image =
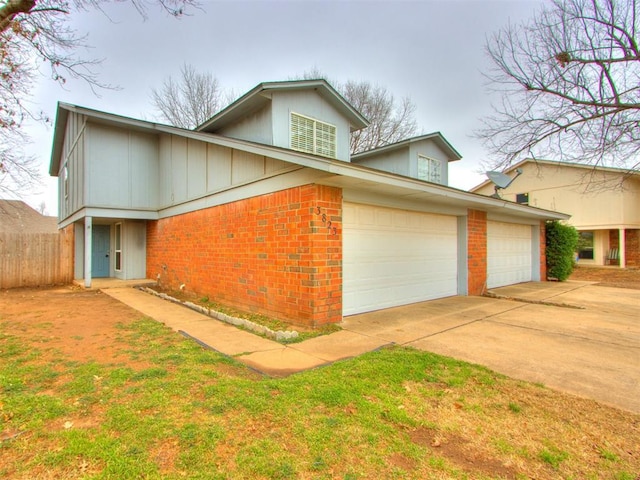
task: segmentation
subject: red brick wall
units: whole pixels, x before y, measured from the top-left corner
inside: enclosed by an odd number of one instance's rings
[[[241,309],[264,314],[293,323],[313,326],[342,321],[342,191],[336,188],[314,185],[308,185],[147,223],[147,277],[156,279],[159,274],[161,286],[170,289],[178,289],[183,283],[186,291]]]
[[[640,267],[640,229],[625,229],[625,251],[626,267]]]
[[[540,250],[540,257],[539,261],[540,271],[540,281],[546,281],[547,279],[546,249],[546,222],[541,220],[540,225],[540,236],[539,240]]]
[[[487,216],[486,212],[473,210],[468,210],[467,222],[468,248],[468,280],[468,295],[481,295],[486,291],[487,271]]]
[[[609,230],[609,248],[619,248],[619,230]]]

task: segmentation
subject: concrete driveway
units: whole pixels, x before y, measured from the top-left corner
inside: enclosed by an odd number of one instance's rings
[[[497,295],[539,303],[481,297],[453,297],[349,317],[343,323],[343,328],[352,332],[480,364],[511,377],[544,384],[549,387],[593,399],[640,414],[640,290],[604,287],[585,282],[570,282],[560,283],[546,282],[521,284],[492,290]]]

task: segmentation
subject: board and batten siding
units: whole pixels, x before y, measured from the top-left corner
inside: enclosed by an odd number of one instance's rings
[[[222,135],[243,140],[270,145],[274,145],[273,134],[271,105],[267,104],[265,107],[252,114],[247,116],[228,126],[220,129],[216,133]]]
[[[127,220],[122,223],[122,240],[123,262],[123,268],[121,272],[114,272],[115,277],[123,279],[138,279],[146,277],[146,221]],[[114,249],[115,243],[115,228],[111,228],[111,233],[113,237],[111,243],[111,249],[114,253],[110,256],[115,260],[115,253]]]
[[[291,112],[305,116],[336,126],[336,158],[345,162],[350,162],[350,125],[343,115],[314,91],[291,91],[289,92],[274,92],[272,98],[273,145],[285,148],[290,148],[290,116]]]
[[[404,148],[388,152],[375,156],[373,156],[357,161],[358,164],[400,175],[409,176],[411,171],[410,164],[410,159],[408,155],[408,148]]]
[[[157,136],[141,132],[95,124],[88,124],[86,130],[86,167],[87,195],[86,206],[97,207],[133,209],[156,209],[158,193],[158,145]]]
[[[421,140],[410,144],[409,158],[411,159],[411,170],[409,176],[417,179],[418,169],[418,155],[420,155],[435,159],[440,161],[440,165],[441,185],[448,185],[448,159],[445,153],[440,149],[436,143],[429,139]]]
[[[159,145],[159,185],[159,208],[164,208],[195,199],[255,180],[287,167],[288,163],[270,158],[217,145],[167,134],[161,134]]]
[[[388,172],[414,178],[418,178],[418,155],[429,157],[440,161],[440,168],[441,184],[448,185],[448,158],[444,151],[431,139],[425,139],[413,142],[393,150],[384,150],[377,154],[372,154],[356,161],[358,164]]]
[[[86,117],[76,113],[70,113],[68,119],[66,126],[66,131],[59,171],[58,172],[58,203],[59,207],[58,218],[63,219],[77,211],[85,204],[84,191],[84,167],[85,145],[85,135]],[[65,190],[65,166],[66,168],[66,175],[67,187]]]

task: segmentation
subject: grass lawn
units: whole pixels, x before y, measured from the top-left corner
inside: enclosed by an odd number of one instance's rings
[[[408,348],[389,348],[282,379],[264,378],[236,362],[184,338],[152,320],[142,318],[114,323],[113,333],[96,347],[100,360],[71,358],[50,337],[51,323],[12,323],[0,313],[0,478],[33,479],[139,479],[240,479],[253,478],[354,479],[389,478],[441,479],[637,479],[640,472],[640,416],[501,376],[484,368]],[[81,343],[82,335],[77,334],[73,340]]]

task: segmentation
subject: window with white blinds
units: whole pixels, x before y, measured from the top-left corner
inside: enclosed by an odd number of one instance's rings
[[[295,113],[291,113],[291,148],[299,151],[316,154],[332,158],[336,158],[336,126],[318,121]]]
[[[417,174],[418,179],[440,184],[442,183],[441,172],[441,163],[439,160],[428,157],[422,155],[418,155]]]

